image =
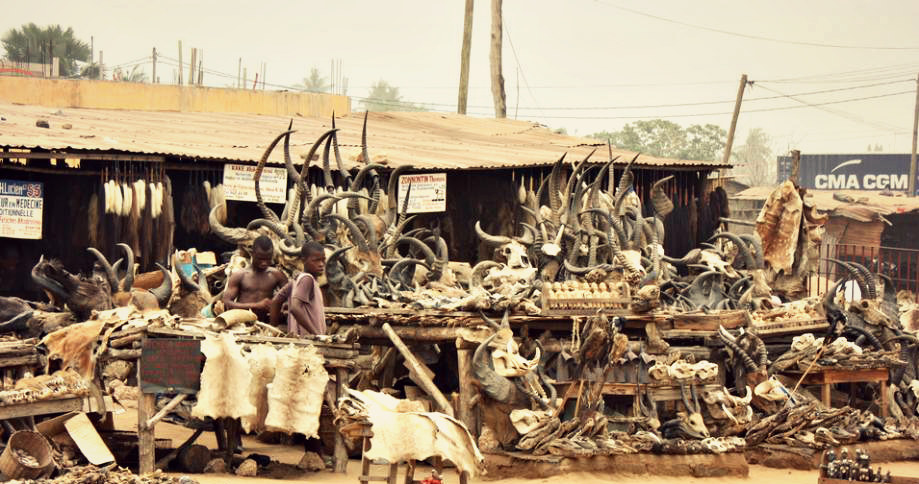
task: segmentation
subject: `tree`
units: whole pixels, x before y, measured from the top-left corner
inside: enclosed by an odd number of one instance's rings
[[[725,146],[726,131],[716,125],[693,125],[685,129],[677,123],[661,119],[635,121],[624,126],[622,130],[614,132],[599,132],[589,136],[609,140],[616,147],[660,157],[696,160],[714,160]]]
[[[328,92],[330,85],[327,78],[321,75],[319,69],[312,66],[309,77],[304,77],[302,83],[295,86],[309,92],[315,92],[319,93],[324,92]]]
[[[18,29],[12,28],[3,35],[2,42],[7,58],[12,61],[25,62],[41,62],[44,54],[45,62],[50,62],[49,48],[53,48],[53,57],[59,57],[60,76],[65,77],[71,76],[77,73],[76,61],[88,61],[91,53],[89,45],[75,37],[73,29],[68,27],[65,31],[60,25],[53,25],[42,28],[33,23],[28,23]]]
[[[772,156],[772,150],[769,146],[771,140],[768,134],[760,128],[753,128],[748,133],[745,143],[737,148],[732,154],[735,171],[740,179],[746,182],[751,186],[767,186],[776,184],[776,163]]]
[[[112,77],[114,81],[132,82],[143,83],[147,81],[147,76],[143,69],[141,69],[139,65],[135,65],[130,72],[123,71],[120,67],[115,69]]]
[[[424,106],[402,101],[398,87],[390,85],[387,81],[379,80],[371,86],[370,91],[366,99],[362,100],[361,102],[365,109],[371,111],[423,111],[427,109]]]

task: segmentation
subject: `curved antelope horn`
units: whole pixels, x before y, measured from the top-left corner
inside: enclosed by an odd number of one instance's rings
[[[33,281],[35,283],[40,287],[50,292],[65,301],[71,297],[58,282],[50,279],[41,274],[38,273],[38,268],[44,261],[43,254],[40,259],[32,269],[30,274]]]
[[[743,258],[746,269],[753,269],[758,267],[755,260],[750,252],[749,248],[744,241],[734,234],[730,232],[721,232],[712,236],[709,240],[713,241],[719,238],[726,238],[732,242],[737,248]]]
[[[572,264],[567,258],[563,261],[565,269],[572,274],[580,275],[588,273],[593,270],[598,269],[603,269],[608,271],[612,269],[612,266],[608,264],[597,264],[592,266],[584,267],[576,266]]]
[[[347,170],[345,170],[340,154],[337,138],[337,130],[332,136],[332,144],[333,150],[336,160],[337,167],[340,175],[342,178],[342,183],[346,186],[350,185],[350,175]],[[334,111],[333,111],[331,123],[331,128],[336,130],[335,115]]]
[[[501,329],[501,325],[494,320],[485,315],[484,311],[480,309],[479,312],[480,316],[485,323],[489,326],[496,331]]]
[[[155,265],[159,268],[163,276],[163,282],[156,288],[148,290],[155,296],[158,302],[160,308],[165,308],[171,298],[173,285],[172,283],[171,274],[169,270],[161,264],[157,262]]]
[[[490,268],[500,267],[501,264],[495,261],[489,260],[484,260],[479,262],[473,267],[472,274],[470,278],[470,287],[479,286],[481,285],[484,278]]]
[[[205,297],[209,299],[211,295],[209,285],[205,274],[200,266],[196,263],[192,264],[198,276],[198,284],[201,290]]]
[[[659,217],[664,218],[673,211],[674,205],[663,189],[663,185],[670,180],[674,179],[674,175],[670,175],[655,182],[652,186],[650,192],[651,199],[655,212]]]
[[[245,229],[239,228],[227,228],[220,223],[217,214],[219,210],[226,210],[226,203],[220,203],[211,210],[208,218],[210,227],[212,231],[219,238],[231,244],[237,244],[257,237],[258,236]]]
[[[285,164],[287,170],[290,178],[296,183],[300,180],[300,173],[296,169],[290,157],[290,144],[289,146],[290,136],[285,136],[283,148]],[[293,133],[292,126],[292,120],[291,118],[287,131],[289,133]],[[309,159],[305,162],[308,163]]]
[[[483,241],[491,244],[500,245],[511,243],[513,241],[510,237],[504,236],[499,236],[491,235],[485,232],[482,229],[480,225],[480,221],[476,221],[475,230],[480,239]]]
[[[181,286],[186,290],[192,292],[200,292],[200,286],[196,283],[176,264],[175,255],[173,257],[173,266],[180,280]]]
[[[335,214],[329,214],[328,217],[338,221],[343,224],[348,228],[350,238],[352,239],[360,251],[365,252],[370,250],[369,244],[355,223],[349,219]]]
[[[429,246],[415,237],[403,236],[396,241],[395,245],[398,246],[400,243],[405,242],[421,251],[424,256],[425,262],[428,266],[433,266],[437,258],[436,256]]]
[[[371,249],[375,251],[379,250],[379,240],[371,217],[367,215],[360,215],[356,217],[353,220],[356,224],[365,226],[367,233],[367,239]]]
[[[385,168],[385,165],[373,163],[368,163],[359,170],[352,182],[350,186],[350,191],[355,192],[359,191],[367,174],[374,170],[381,169]]]
[[[404,258],[397,261],[390,269],[388,273],[388,278],[409,288],[412,284],[406,279],[407,275],[405,273],[407,266],[423,265],[427,270],[432,270],[432,267],[421,260],[412,258]]]
[[[862,273],[849,262],[842,261],[834,258],[825,258],[825,260],[836,264],[847,270],[858,286],[860,291],[863,295],[868,296],[870,291],[869,289],[868,282]]]
[[[684,266],[695,263],[699,258],[701,254],[701,249],[695,248],[687,253],[683,258],[677,259],[664,255],[661,259],[673,265]]]
[[[759,236],[755,234],[744,234],[738,235],[742,240],[753,247],[755,262],[756,260],[756,268],[764,269],[764,255],[762,242]]]
[[[862,277],[865,280],[868,292],[867,296],[871,299],[877,299],[877,281],[873,273],[871,273],[863,264],[852,261],[850,264]]]
[[[398,186],[399,176],[404,172],[412,169],[412,165],[400,165],[393,170],[389,175],[387,186],[387,196],[388,200],[386,216],[387,225],[390,225],[396,222],[399,214],[398,197]]]
[[[682,402],[683,402],[686,409],[688,413],[694,413],[693,408],[690,402],[685,382],[681,381],[679,383]]]
[[[562,205],[560,190],[560,179],[564,159],[568,153],[566,151],[554,165],[550,173],[548,183],[550,208],[554,217],[556,217]],[[557,219],[552,222],[558,223]]]
[[[365,115],[363,121],[361,140],[362,156],[364,164],[371,164],[370,158],[367,147],[367,122],[369,114],[369,110],[365,110]]]
[[[737,342],[735,337],[728,332],[723,326],[719,325],[718,334],[723,343],[733,351],[735,355],[735,358],[740,358],[741,361],[746,369],[751,372],[757,371],[757,367],[754,361],[746,351],[741,348]]]
[[[270,154],[281,139],[285,137],[289,137],[293,131],[287,131],[277,136],[269,145],[258,162],[255,172],[253,176],[254,180],[254,188],[257,205],[265,217],[275,222],[279,222],[278,216],[266,206],[262,198],[260,190],[260,177]]]
[[[694,406],[693,413],[701,413],[701,408],[699,404],[697,391],[696,387],[694,383],[690,383],[690,390],[693,400]]]
[[[334,134],[326,139],[322,157],[322,167],[324,183],[327,190],[330,190],[334,188],[334,182],[331,175],[330,158],[329,159],[332,142],[334,138]]]
[[[133,285],[135,267],[134,269],[135,260],[132,248],[128,244],[120,243],[116,245],[123,250],[125,254],[126,267],[125,270],[125,276],[121,283],[121,291],[125,292],[129,292]]]
[[[288,214],[285,227],[288,227],[294,223],[297,214],[300,210],[300,204],[305,197],[308,205],[310,198],[309,191],[307,187],[308,170],[313,156],[323,141],[331,136],[335,132],[332,130],[328,130],[319,137],[312,145],[301,168],[301,171],[295,179],[296,185],[296,194],[294,199],[293,208]]]
[[[104,255],[94,247],[90,247],[86,250],[94,255],[102,268],[106,276],[106,278],[112,291],[117,291],[118,287],[118,281],[114,269]]]
[[[486,359],[487,348],[498,334],[497,331],[481,343],[474,353],[472,361],[473,372],[480,383],[485,394],[495,400],[501,402],[506,402],[510,399],[512,390],[512,384],[510,380],[496,373]]]

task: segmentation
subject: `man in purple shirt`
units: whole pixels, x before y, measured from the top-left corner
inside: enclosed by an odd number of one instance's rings
[[[288,283],[273,298],[271,306],[271,322],[278,325],[281,321],[281,308],[285,301],[288,305],[287,332],[291,335],[297,336],[312,335],[324,335],[326,331],[323,297],[317,279],[324,272],[325,262],[325,253],[322,245],[315,242],[309,242],[303,246],[301,254],[304,265],[304,272]]]

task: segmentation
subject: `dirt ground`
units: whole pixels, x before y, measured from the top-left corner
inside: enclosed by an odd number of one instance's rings
[[[572,473],[539,479],[516,479],[488,480],[486,476],[469,481],[505,484],[530,484],[547,483],[556,484],[576,482],[580,484],[598,484],[614,480],[618,483],[631,484],[668,484],[678,481],[682,484],[722,484],[730,482],[745,482],[751,484],[816,484],[817,471],[783,470],[751,465],[749,478],[704,478],[661,476],[595,473]],[[360,471],[360,461],[352,459],[349,463],[347,475],[328,472],[311,473],[289,472],[282,477],[268,478],[244,478],[228,474],[199,474],[190,476],[202,484],[232,483],[269,483],[283,481],[319,482],[332,484],[356,482]],[[302,447],[264,444],[246,435],[243,442],[245,449],[244,455],[252,452],[269,455],[282,463],[296,465],[304,453]],[[171,438],[175,446],[191,435],[192,431],[183,427],[165,423],[156,425],[156,438]],[[879,463],[883,470],[891,470],[894,475],[919,476],[919,461],[907,462]],[[115,417],[116,429],[136,431],[136,413],[130,409]],[[206,433],[196,442],[216,450],[216,443],[213,433]],[[430,475],[430,468],[419,466],[414,478],[419,480]],[[456,473],[449,469],[444,476],[446,483],[454,484],[459,482]],[[404,482],[401,468],[398,482]]]

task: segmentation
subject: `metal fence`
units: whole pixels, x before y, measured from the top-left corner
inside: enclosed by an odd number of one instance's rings
[[[823,294],[846,271],[841,266],[826,261],[827,258],[856,262],[863,265],[872,273],[885,275],[891,279],[896,290],[907,290],[919,295],[919,250],[886,247],[843,244],[823,244],[820,248],[820,260],[818,264],[816,276],[812,277],[808,288],[811,295]]]

